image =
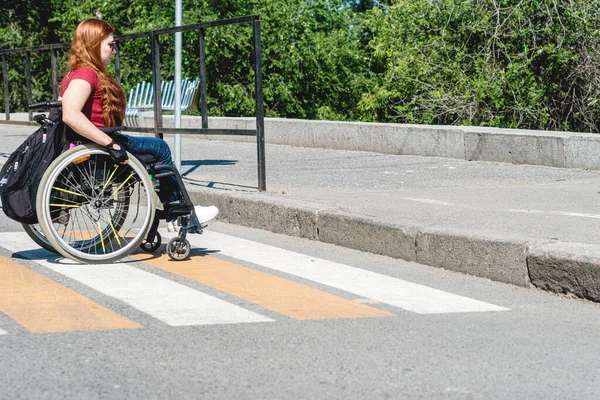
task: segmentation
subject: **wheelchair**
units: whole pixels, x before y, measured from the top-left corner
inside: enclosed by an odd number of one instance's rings
[[[187,234],[202,233],[204,227],[198,222],[191,200],[178,171],[171,166],[160,164],[150,156],[138,156],[128,153],[128,164],[117,164],[101,146],[94,144],[80,144],[59,155],[48,167],[39,184],[36,202],[38,225],[23,225],[25,231],[35,242],[44,248],[81,263],[110,263],[125,257],[138,248],[148,252],[154,252],[160,247],[162,239],[158,229],[159,221],[169,218],[178,220],[180,227],[178,235],[169,241],[166,249],[170,258],[177,261],[187,259],[191,252],[191,245],[186,238]],[[158,198],[157,193],[165,179],[175,179],[176,185],[183,201],[174,204],[164,203],[161,209],[157,208]],[[30,105],[30,109],[45,107],[60,107],[60,102],[48,101]],[[126,129],[126,127],[102,128],[108,134]],[[49,122],[43,114],[34,118],[41,124]]]

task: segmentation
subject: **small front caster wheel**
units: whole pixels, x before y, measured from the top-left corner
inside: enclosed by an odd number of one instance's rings
[[[156,232],[152,241],[147,241],[147,239],[144,239],[142,243],[140,244],[140,248],[144,251],[150,253],[156,251],[160,246],[162,242],[161,235],[157,232]]]
[[[191,247],[190,243],[186,239],[182,239],[177,236],[169,241],[167,248],[167,253],[172,260],[181,261],[187,259],[190,255],[191,251]]]

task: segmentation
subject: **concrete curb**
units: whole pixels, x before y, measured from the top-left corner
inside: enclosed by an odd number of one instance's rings
[[[476,232],[443,228],[445,229],[427,229],[419,233],[417,241],[417,262],[423,264],[477,276],[488,278],[493,280],[525,287],[531,286],[527,268],[527,253],[528,243],[525,238],[513,237],[484,232]]]
[[[561,294],[570,294],[600,303],[600,246],[560,242],[502,235],[491,232],[477,232],[403,223],[391,224],[368,217],[350,214],[311,203],[294,201],[268,193],[251,193],[229,192],[193,187],[189,187],[191,199],[197,204],[213,204],[220,208],[219,221],[337,245],[353,249],[410,261],[524,287],[534,287]]]
[[[595,301],[600,301],[600,246],[574,243],[558,243],[535,244],[529,248],[528,261],[528,266],[532,283],[541,289],[554,292],[568,294]]]

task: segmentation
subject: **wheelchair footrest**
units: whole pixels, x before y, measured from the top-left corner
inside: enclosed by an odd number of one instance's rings
[[[165,213],[171,217],[177,217],[182,216],[189,215],[193,209],[193,204],[183,203],[175,203],[177,204],[170,203],[166,203],[164,206]]]

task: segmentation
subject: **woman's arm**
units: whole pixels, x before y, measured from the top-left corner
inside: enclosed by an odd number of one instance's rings
[[[62,97],[62,105],[63,121],[78,134],[94,142],[103,146],[109,145],[112,141],[111,137],[101,131],[83,114],[82,110],[92,91],[91,85],[87,81],[80,79],[73,79],[69,84]]]

